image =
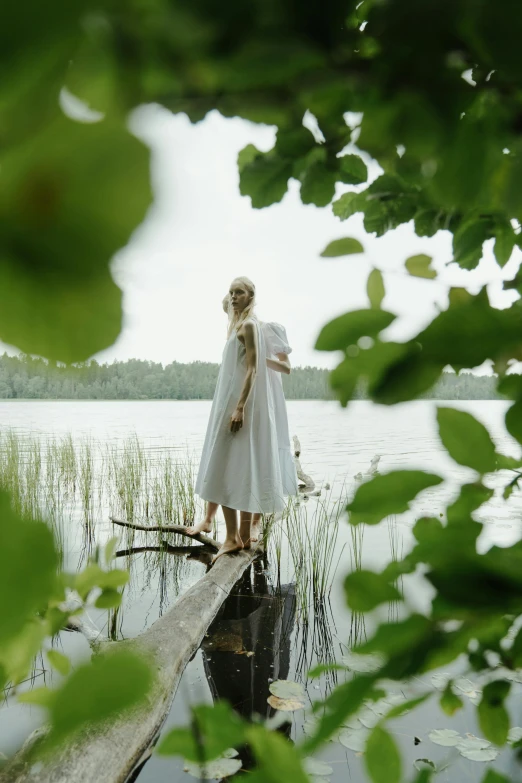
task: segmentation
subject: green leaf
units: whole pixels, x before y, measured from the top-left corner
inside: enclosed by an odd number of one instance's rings
[[[436,271],[430,268],[432,259],[431,257],[424,254],[419,254],[410,257],[405,261],[405,266],[410,275],[423,278],[432,279],[436,278],[437,274]]]
[[[0,148],[7,148],[10,144],[14,145],[36,133],[38,129],[57,114],[57,97],[64,83],[69,64],[76,52],[83,33],[80,21],[86,6],[81,2],[62,7],[57,5],[46,8],[36,0],[28,0],[23,6],[15,3],[8,7],[3,22],[4,34],[1,39],[0,54],[0,71],[8,77],[3,79],[0,89]]]
[[[522,443],[522,400],[521,400],[514,403],[507,411],[505,417],[506,430],[520,443]]]
[[[325,709],[321,716],[314,734],[306,740],[302,749],[305,754],[311,754],[336,731],[351,715],[355,714],[364,701],[372,693],[377,674],[359,676],[338,686],[325,701]]]
[[[478,716],[481,729],[487,739],[499,746],[503,745],[506,743],[510,726],[509,716],[505,708],[504,703],[510,689],[510,683],[502,680],[497,680],[484,685],[482,699],[478,707]]]
[[[213,705],[199,705],[192,710],[192,728],[174,728],[163,737],[156,751],[161,755],[180,755],[189,761],[198,762],[202,760],[211,760],[219,757],[229,748],[242,745],[245,740],[245,725],[226,701],[220,701]]]
[[[170,730],[161,740],[156,750],[159,755],[178,755],[190,761],[199,761],[202,754],[209,760],[212,758],[204,744],[199,745],[196,741],[194,734],[189,728],[180,728],[179,727]]]
[[[11,683],[15,685],[25,680],[29,675],[34,664],[34,660],[40,650],[49,629],[45,620],[35,616],[30,616],[26,621],[22,629],[13,637],[3,643],[0,648],[0,671],[6,674]]]
[[[452,716],[460,709],[463,707],[463,702],[454,692],[451,685],[451,682],[449,682],[440,698],[440,704],[441,708],[447,715]]]
[[[415,231],[418,237],[432,237],[440,230],[444,227],[443,221],[444,217],[444,213],[440,210],[432,209],[420,209],[415,215],[414,221]]]
[[[152,685],[152,670],[143,658],[127,650],[115,650],[97,658],[94,665],[84,665],[77,668],[65,682],[62,688],[55,692],[55,698],[50,709],[52,729],[46,744],[53,746],[84,726],[98,724],[125,711],[143,702]]]
[[[0,491],[0,647],[22,630],[26,624],[51,597],[56,587],[56,573],[58,565],[58,557],[51,532],[45,524],[20,518],[12,509],[9,494]]]
[[[120,606],[122,598],[121,594],[117,590],[113,589],[104,589],[98,597],[95,602],[95,607],[102,609],[112,609]]]
[[[121,292],[112,279],[109,266],[112,256],[127,243],[133,231],[144,218],[151,199],[149,176],[149,150],[120,124],[108,121],[91,124],[73,122],[60,113],[37,134],[0,154],[2,185],[0,193],[0,222],[3,226],[0,250],[0,339],[17,347],[24,352],[66,362],[83,361],[115,341],[121,326]]]
[[[344,584],[348,606],[354,611],[369,612],[382,603],[397,600],[402,600],[402,597],[398,590],[392,585],[380,574],[364,570],[351,572],[346,578]]]
[[[313,204],[319,207],[324,207],[330,203],[335,194],[335,190],[336,174],[323,163],[319,162],[315,162],[306,169],[302,177],[301,192],[301,199],[304,204]]]
[[[49,649],[46,654],[50,664],[57,671],[64,676],[68,675],[71,667],[71,663],[69,658],[62,653],[54,649]]]
[[[397,655],[401,655],[406,652],[411,652],[418,645],[431,638],[432,624],[425,616],[413,614],[404,621],[382,624],[378,627],[373,637],[358,647],[358,652],[363,654],[372,653],[378,653],[383,654],[391,658]]]
[[[129,582],[129,572],[118,569],[114,569],[106,572],[102,572],[99,579],[98,584],[101,588],[113,589],[124,586]]]
[[[264,154],[259,150],[252,144],[247,144],[238,154],[237,163],[240,174],[244,168],[249,164],[253,162],[258,156],[262,156]]]
[[[512,659],[512,664],[514,668],[522,668],[522,627],[518,632],[515,638],[512,646],[509,652]]]
[[[337,159],[340,161],[338,179],[345,184],[356,185],[366,182],[368,175],[367,166],[359,156],[351,154],[347,154]]]
[[[113,558],[119,542],[119,537],[115,536],[110,539],[106,544],[104,553],[106,565],[107,563],[108,565]]]
[[[482,474],[494,471],[496,467],[496,460],[495,447],[486,428],[469,413],[451,408],[439,408],[437,412],[437,419],[439,427],[439,434],[443,444],[453,459],[460,464],[472,468]]]
[[[308,783],[308,777],[303,769],[301,760],[296,748],[284,737],[279,733],[269,731],[261,726],[252,725],[246,731],[246,737],[254,752],[258,768],[265,783],[286,783],[290,781],[294,783]]]
[[[318,146],[311,132],[306,128],[302,126],[301,127],[288,130],[280,128],[277,133],[276,140],[275,149],[280,156],[284,157],[294,159],[304,156]]]
[[[506,777],[497,771],[492,769],[488,769],[481,783],[510,783],[510,778]]]
[[[383,300],[385,295],[385,291],[383,277],[381,271],[378,269],[373,269],[369,275],[367,283],[367,293],[372,309],[379,309]]]
[[[108,590],[114,590],[119,587],[124,586],[129,581],[129,573],[125,571],[117,569],[109,571],[103,571],[96,563],[91,563],[76,577],[76,589],[82,598],[85,600],[89,593],[94,587],[98,587]]]
[[[414,709],[432,696],[431,691],[413,699],[408,700],[395,706],[386,713],[386,720],[392,719],[396,717],[400,717],[411,710]]]
[[[366,193],[361,193],[349,192],[342,195],[333,203],[332,208],[334,215],[338,217],[342,220],[346,220],[353,215],[359,212],[363,212],[367,205]]]
[[[501,267],[505,266],[510,259],[515,245],[516,235],[509,221],[497,223],[495,227],[495,233],[494,254],[497,262]]]
[[[367,309],[349,312],[331,321],[323,327],[316,342],[315,349],[325,351],[344,350],[349,346],[355,344],[362,336],[375,337],[395,320],[395,316],[385,311]]]
[[[364,249],[361,243],[356,238],[343,238],[330,242],[320,255],[323,257],[335,257],[363,253]]]
[[[18,701],[22,703],[29,704],[42,707],[46,709],[51,709],[56,697],[56,692],[44,686],[45,687],[33,688],[28,691],[18,694]]]
[[[449,525],[454,525],[462,523],[468,525],[472,513],[478,509],[493,497],[494,491],[477,482],[461,486],[459,495],[455,501],[447,508],[446,513]]]
[[[489,221],[480,218],[464,222],[455,232],[453,238],[453,244],[454,260],[461,268],[469,270],[476,268],[482,257],[482,247],[484,242],[491,234],[491,226]]]
[[[365,761],[369,775],[374,783],[400,783],[401,775],[401,760],[400,755],[394,741],[388,732],[379,726],[376,726],[371,733],[366,746]]]
[[[374,387],[378,383],[390,364],[394,363],[407,349],[403,344],[390,342],[380,342],[376,341],[370,348],[359,349],[356,356],[348,356],[330,373],[330,384],[339,398],[343,407],[350,400],[358,383],[362,380],[366,380],[368,389],[371,393]],[[381,311],[368,311],[372,313]]]
[[[392,514],[400,514],[408,510],[410,504],[420,492],[430,487],[436,486],[441,483],[443,479],[436,475],[414,470],[405,470],[403,471],[394,471],[384,475],[376,476],[358,488],[354,498],[347,506],[350,516],[351,524],[356,525],[362,522],[369,524],[377,524],[386,517]]]
[[[249,162],[244,164],[240,172],[240,195],[251,197],[252,207],[258,209],[280,202],[287,191],[288,181],[292,174],[292,164],[285,159],[274,157],[270,157],[270,153],[259,155]]]

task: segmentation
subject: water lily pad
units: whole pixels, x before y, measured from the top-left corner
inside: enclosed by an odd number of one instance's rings
[[[305,770],[309,775],[326,777],[330,776],[333,772],[333,768],[324,762],[311,757],[309,757],[304,759],[303,764]]]
[[[293,711],[301,709],[305,706],[305,692],[303,686],[298,683],[291,681],[279,680],[270,684],[269,689],[272,695],[267,700],[270,705],[275,709],[283,711]]]
[[[434,674],[431,678],[431,682],[434,687],[438,690],[444,691],[448,683],[451,678],[450,674],[446,672],[442,672]]]
[[[499,754],[499,749],[492,746],[487,748],[478,749],[460,750],[460,754],[464,757],[470,760],[480,762],[486,762],[495,760]]]
[[[278,680],[271,683],[269,687],[270,693],[282,699],[289,698],[304,700],[305,696],[305,691],[302,685],[296,682],[285,680]]]
[[[460,677],[455,682],[455,687],[463,693],[473,704],[478,705],[482,696],[482,690],[480,686],[466,678]]]
[[[369,673],[377,671],[384,664],[384,659],[382,656],[375,654],[363,655],[351,652],[350,652],[342,656],[342,662],[352,671],[360,673]]]
[[[268,697],[267,702],[275,709],[284,712],[293,712],[303,708],[305,706],[304,702],[294,698],[283,699],[273,695]]]
[[[465,737],[460,739],[456,746],[462,756],[470,760],[481,762],[493,761],[498,755],[500,750],[494,746],[486,739],[477,737],[468,733]]]
[[[370,732],[369,730],[362,728],[363,729],[354,730],[346,729],[340,732],[339,737],[340,743],[345,747],[355,752],[363,752],[366,746],[366,742]]]
[[[522,727],[512,727],[509,731],[507,741],[511,743],[517,742],[522,739]]]
[[[347,719],[343,725],[344,728],[355,729],[360,729],[362,724],[357,716],[351,716],[351,717]]]
[[[422,758],[414,760],[413,765],[416,770],[421,771],[426,769],[432,772],[436,769],[434,762],[428,759]]]
[[[456,746],[462,738],[458,732],[448,729],[435,729],[428,734],[428,738],[435,744],[445,747],[449,747]]]
[[[464,737],[459,739],[457,743],[457,749],[462,750],[484,749],[491,746],[491,742],[486,739],[477,737],[471,734],[468,734]]]
[[[242,763],[241,759],[233,758],[222,758],[209,762],[202,767],[194,763],[186,763],[184,767],[184,771],[189,773],[192,777],[207,780],[220,780],[224,778],[229,777],[235,774],[241,769]]]
[[[360,713],[358,715],[359,720],[363,727],[370,729],[374,728],[380,721],[381,717],[370,709],[369,708],[364,710]]]

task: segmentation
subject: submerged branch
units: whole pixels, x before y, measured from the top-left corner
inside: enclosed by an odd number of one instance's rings
[[[151,545],[149,546],[133,547],[126,549],[119,550],[114,554],[114,558],[118,558],[146,552],[166,552],[170,554],[190,554],[202,552],[208,552],[209,548],[205,545],[195,547],[190,545],[182,546],[174,546],[164,540],[161,545],[157,546]]]
[[[154,526],[142,525],[121,520],[111,516],[110,521],[114,524],[132,529],[150,532],[175,533],[186,537],[219,551],[222,544],[204,533],[199,533],[194,535],[188,534],[186,526],[176,525]]]

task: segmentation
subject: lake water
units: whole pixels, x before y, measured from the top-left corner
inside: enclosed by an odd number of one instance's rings
[[[246,577],[225,606],[209,636],[186,669],[164,729],[187,722],[190,705],[227,697],[245,716],[253,711],[267,716],[270,679],[294,679],[304,684],[308,704],[327,694],[332,685],[332,674],[313,681],[307,678],[307,670],[318,662],[338,660],[358,641],[369,635],[377,621],[400,616],[401,608],[393,605],[366,617],[353,616],[345,606],[342,582],[359,554],[362,566],[379,569],[412,546],[412,525],[421,515],[436,515],[461,484],[474,478],[474,472],[454,464],[439,443],[435,419],[436,405],[449,405],[468,410],[487,426],[499,450],[517,456],[520,446],[506,434],[502,421],[508,403],[494,401],[444,402],[420,401],[387,408],[360,401],[343,410],[334,402],[288,401],[290,432],[300,437],[302,469],[313,478],[322,496],[303,499],[294,511],[292,528],[281,526],[271,538],[266,569],[260,563]],[[22,437],[39,438],[42,443],[71,434],[74,441],[95,443],[100,455],[106,447],[118,450],[135,434],[143,446],[144,458],[152,464],[165,454],[182,461],[190,453],[196,461],[202,446],[211,403],[207,401],[110,402],[1,401],[0,430],[12,429]],[[354,490],[377,455],[379,472],[416,467],[442,475],[444,484],[422,494],[408,513],[375,527],[359,528],[363,536],[354,541],[352,528],[341,517],[330,565],[331,593],[321,605],[314,608],[305,583],[312,572],[298,570],[288,536],[300,536],[302,551],[317,545],[316,532],[333,507]],[[152,624],[178,596],[205,573],[205,564],[178,556],[160,557],[156,552],[145,552],[122,558],[122,565],[132,572],[121,610],[110,624],[115,638],[134,637]],[[439,711],[435,699],[394,722],[391,728],[404,756],[404,779],[413,777],[415,760],[453,761],[439,776],[446,781],[480,780],[485,765],[464,759],[454,748],[439,747],[428,739],[430,729],[447,727],[480,736],[475,720],[473,687],[462,682],[465,708],[450,720]],[[508,471],[491,478],[498,490],[480,516],[485,525],[478,543],[482,552],[494,543],[505,546],[521,538],[522,495],[516,491],[506,503],[500,492],[509,479]],[[91,508],[92,521],[88,543],[74,507],[62,520],[65,563],[70,570],[84,562],[90,546],[112,538],[108,501],[101,495]],[[41,719],[39,710],[7,701],[0,713],[0,751],[10,754]],[[335,783],[349,779],[357,783],[366,780],[363,755],[337,742],[328,744],[319,755],[333,770],[325,777]],[[142,768],[139,783],[190,780],[180,760],[154,757]],[[406,577],[402,586],[408,610],[427,611],[431,596],[430,587],[419,577]],[[61,633],[61,648],[77,662],[89,656],[87,644],[80,635]],[[292,714],[288,734],[293,739],[301,739],[308,717],[302,709]],[[109,628],[108,613],[93,609],[92,618],[101,629]],[[511,755],[504,750],[495,765],[513,774]],[[514,700],[510,710],[513,726],[522,723],[521,707]],[[132,545],[145,545],[148,533],[133,538]],[[37,671],[36,685],[49,678],[48,672]],[[223,535],[223,519],[218,515],[219,538]],[[430,675],[420,685],[432,686]]]

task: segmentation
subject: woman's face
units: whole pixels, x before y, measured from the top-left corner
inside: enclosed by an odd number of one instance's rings
[[[251,295],[243,284],[237,281],[233,281],[230,287],[229,294],[233,312],[241,313],[246,307],[250,301]]]

